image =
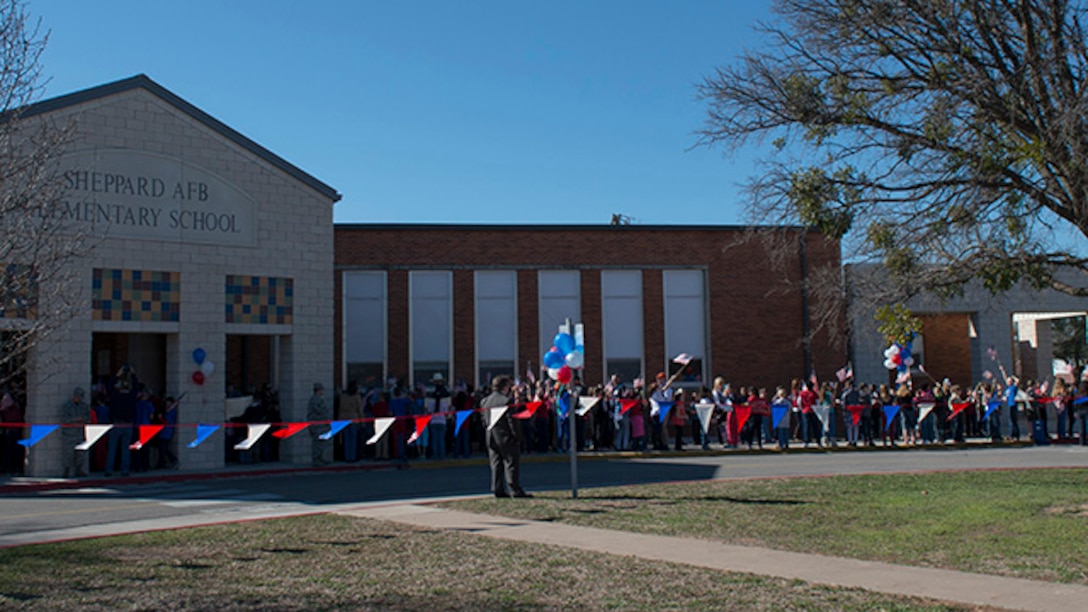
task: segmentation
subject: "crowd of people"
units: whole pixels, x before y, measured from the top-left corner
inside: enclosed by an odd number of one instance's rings
[[[521,453],[567,452],[573,442],[577,450],[628,451],[703,449],[771,448],[785,450],[793,446],[887,446],[962,443],[968,438],[983,438],[998,442],[1033,438],[1038,443],[1060,440],[1087,443],[1088,379],[1074,386],[1059,379],[1051,383],[1019,380],[1014,377],[985,381],[966,389],[949,381],[916,380],[895,384],[858,384],[850,378],[839,381],[796,380],[773,389],[733,385],[718,377],[710,388],[674,382],[662,372],[646,385],[637,380],[627,383],[615,374],[604,384],[588,387],[576,378],[565,388],[546,380],[516,380],[511,391]],[[486,450],[485,420],[475,409],[491,389],[476,389],[460,380],[450,389],[438,374],[429,386],[409,389],[392,380],[387,387],[350,385],[338,398],[337,418],[364,420],[341,440],[345,461],[431,459],[468,456]],[[579,402],[561,402],[556,392],[598,399],[587,409],[577,411],[573,438],[563,408]],[[399,417],[390,432],[374,445],[364,444],[374,432],[370,418]],[[416,435],[414,416],[433,415],[427,428]],[[468,411],[467,420],[459,427],[450,425],[455,414]],[[532,412],[523,408],[538,404]]]
[[[578,451],[628,451],[759,448],[786,450],[792,446],[884,446],[962,443],[969,437],[997,442],[1029,439],[1041,445],[1055,440],[1088,445],[1088,380],[1022,381],[1003,372],[1000,378],[992,377],[968,388],[926,377],[895,384],[858,384],[850,377],[835,381],[799,380],[775,388],[733,385],[718,376],[709,388],[690,381],[679,383],[660,372],[649,382],[623,380],[616,374],[600,385],[586,386],[577,378],[562,387],[549,379],[510,379],[508,424],[519,453],[567,453],[572,443]],[[322,384],[316,383],[307,408],[307,420],[326,423],[334,419],[352,421],[331,441],[320,438],[329,425],[311,426],[315,465],[333,461],[392,461],[402,468],[412,460],[466,457],[489,451],[485,400],[495,392],[491,385],[477,389],[461,380],[450,386],[440,373],[426,383],[409,387],[392,378],[383,385],[351,383],[327,399]],[[125,475],[154,469],[176,469],[179,461],[173,448],[180,398],[156,396],[141,384],[132,369],[125,365],[115,376],[98,379],[88,392],[76,387],[61,410],[65,477],[85,476],[92,470]],[[269,385],[251,391],[246,409],[226,428],[225,461],[245,463],[279,461],[279,439],[268,434],[247,451],[233,449],[246,435],[245,424],[266,423],[282,429],[278,395]],[[26,449],[17,443],[24,433],[20,427],[4,427],[0,439],[0,467],[8,474],[22,473]],[[89,454],[73,450],[83,438],[82,424],[113,424],[105,444],[97,444]],[[9,423],[23,423],[22,405],[11,391],[0,393],[0,419]],[[165,427],[143,448],[131,449],[139,425],[161,424]],[[388,432],[373,442],[376,418],[396,417]],[[576,410],[573,436],[566,410]],[[428,417],[425,427],[417,427],[418,417]]]

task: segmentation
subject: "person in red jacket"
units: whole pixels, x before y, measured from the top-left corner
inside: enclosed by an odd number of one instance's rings
[[[818,400],[817,394],[813,391],[808,383],[803,383],[798,399],[801,410],[802,430],[803,441],[807,448],[814,438],[818,445],[822,446],[821,437],[822,427],[815,412],[814,407]]]

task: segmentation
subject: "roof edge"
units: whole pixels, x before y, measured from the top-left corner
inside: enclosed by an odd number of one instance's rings
[[[136,89],[144,89],[244,149],[254,154],[334,202],[339,202],[342,196],[332,187],[247,137],[160,85],[143,73],[128,78],[44,100],[15,111],[19,117],[25,118],[49,113]]]

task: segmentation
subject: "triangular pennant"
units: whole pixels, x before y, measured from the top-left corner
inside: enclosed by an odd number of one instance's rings
[[[295,422],[291,423],[287,423],[283,428],[273,432],[271,435],[279,439],[286,439],[305,429],[309,426],[309,422]]]
[[[380,440],[395,421],[395,417],[381,417],[374,420],[375,432],[367,441],[366,444],[371,445],[376,443]]]
[[[773,426],[775,428],[779,428],[782,421],[789,412],[789,406],[785,405],[772,405],[771,409]]]
[[[140,450],[157,434],[166,426],[160,424],[154,425],[138,425],[139,439],[128,447],[132,450]]]
[[[949,422],[950,421],[955,418],[958,414],[962,412],[971,405],[970,402],[965,402],[961,403],[951,403],[951,412],[948,418]]]
[[[234,450],[248,450],[257,443],[262,436],[271,428],[271,424],[260,424],[247,424],[247,438],[234,446]]]
[[[454,434],[455,436],[458,435],[461,428],[465,421],[470,417],[473,412],[472,410],[464,410],[456,412],[456,420]]]
[[[580,396],[578,400],[579,406],[577,410],[577,415],[581,417],[591,410],[600,400],[600,397],[590,396]]]
[[[350,420],[337,420],[331,422],[329,431],[317,436],[321,440],[329,440],[353,422]]]
[[[991,413],[995,411],[1001,404],[1001,400],[992,400],[986,404],[986,410],[983,416],[982,415],[982,420],[987,420]]]
[[[196,448],[216,431],[221,427],[219,425],[199,424],[197,426],[197,434],[195,439],[186,446],[189,448]]]
[[[414,417],[415,425],[415,429],[408,439],[407,443],[411,444],[419,440],[422,436],[433,416],[434,415],[420,415]]]
[[[919,403],[918,407],[919,407],[918,423],[921,423],[929,414],[935,407],[935,403],[926,402],[924,403]]]
[[[621,414],[625,414],[635,406],[639,404],[639,400],[633,399],[623,399],[619,400],[621,407]]]
[[[866,407],[865,405],[849,405],[845,408],[850,412],[852,419],[852,426],[858,426],[863,412]]]
[[[708,433],[712,414],[715,408],[714,404],[696,404],[696,410],[701,426],[702,431],[705,436]]]
[[[745,424],[751,415],[751,407],[745,403],[740,405],[734,405],[734,414],[737,421],[737,431],[742,430]]]
[[[658,417],[661,423],[665,422],[668,416],[674,405],[674,402],[657,402],[658,406],[659,406]]]
[[[814,411],[821,424],[826,428],[830,414],[831,406],[826,404],[818,404],[813,406]]]
[[[891,427],[899,411],[899,405],[887,405],[883,406],[883,411],[885,416],[886,422],[885,430]]]
[[[31,425],[30,428],[29,438],[18,440],[18,444],[30,448],[61,426],[57,425]]]
[[[507,410],[510,406],[503,406],[499,407],[494,407],[490,408],[489,416],[489,420],[487,428],[489,430],[495,425]]]
[[[114,426],[107,424],[102,425],[84,425],[85,435],[85,441],[75,446],[76,450],[87,450],[96,442],[110,430]]]
[[[534,416],[536,412],[544,403],[536,400],[535,402],[530,402],[525,405],[525,409],[515,414],[511,415],[512,418],[521,419],[528,419]]]

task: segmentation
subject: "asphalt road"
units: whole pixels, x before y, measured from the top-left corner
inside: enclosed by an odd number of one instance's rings
[[[121,478],[91,481],[81,488],[48,488],[13,493],[9,485],[0,499],[0,547],[158,529],[164,529],[314,513],[407,500],[423,500],[486,495],[490,475],[485,461],[436,464],[419,463],[406,470],[370,466],[294,471],[257,475],[239,471],[213,478],[206,474],[162,473],[168,480],[136,484]],[[1088,446],[1052,446],[1048,447],[1016,447],[818,452],[792,452],[788,454],[721,454],[705,456],[692,453],[653,457],[584,457],[578,463],[578,489],[610,485],[737,478],[802,476],[918,471],[1044,467],[1088,467]],[[558,456],[526,458],[522,466],[522,484],[530,490],[571,490],[570,460]]]

